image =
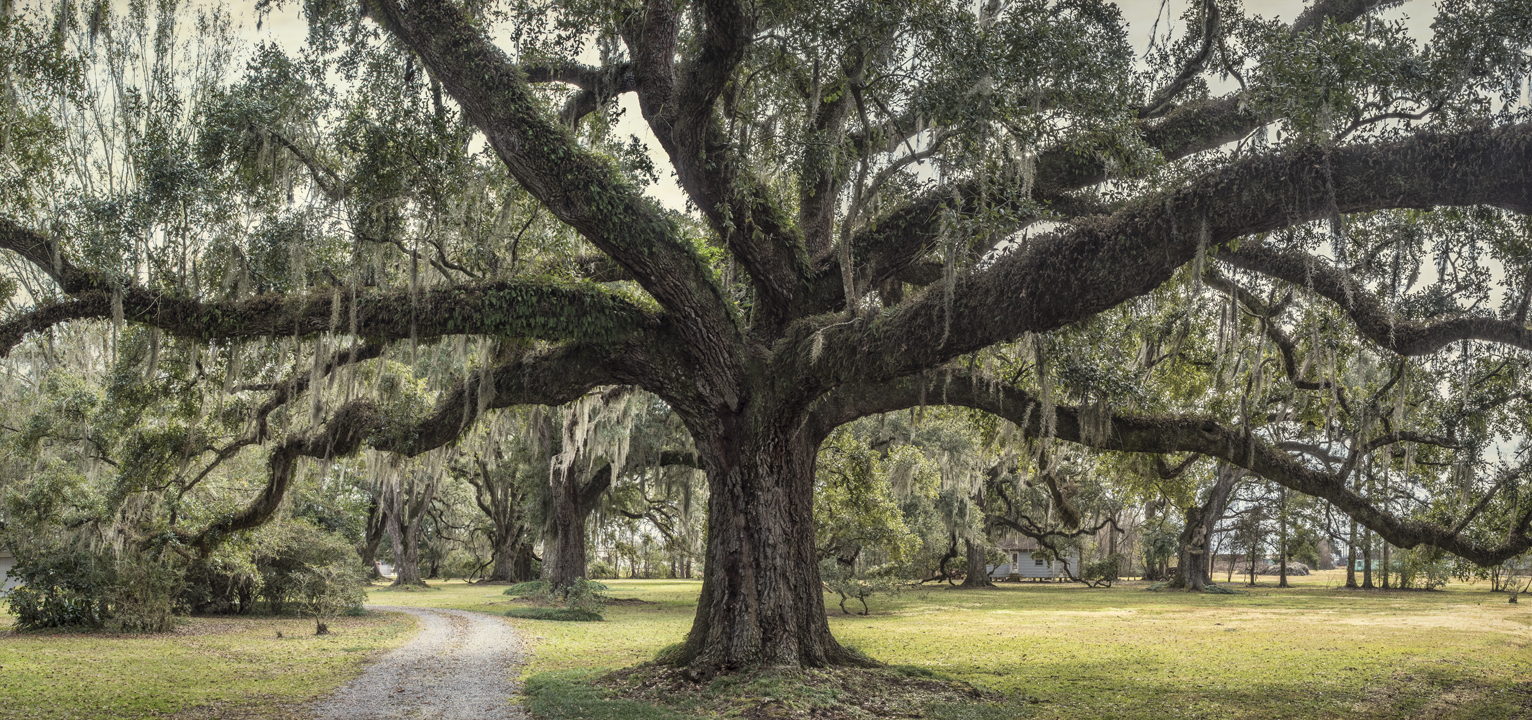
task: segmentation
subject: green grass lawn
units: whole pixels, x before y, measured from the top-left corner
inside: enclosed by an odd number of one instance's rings
[[[413,632],[414,620],[406,615],[379,613],[364,617],[342,617],[330,623],[332,635],[315,637],[313,620],[294,618],[189,618],[172,633],[143,635],[72,632],[0,632],[0,718],[88,719],[162,717],[186,718],[233,717],[249,719],[303,717],[300,706],[358,675],[379,652],[403,642]],[[9,615],[0,615],[4,628],[14,620]]]
[[[845,616],[827,598],[832,628],[839,639],[887,663],[922,667],[985,689],[1037,701],[1028,707],[1035,718],[1532,718],[1532,602],[1515,605],[1479,586],[1453,586],[1439,592],[1349,591],[1338,588],[1343,572],[1297,579],[1298,587],[1282,590],[1267,584],[1232,595],[1151,592],[1138,582],[1104,590],[1057,584],[1013,584],[987,591],[961,591],[935,587],[872,600],[872,616]],[[645,662],[659,649],[680,639],[691,623],[698,581],[609,581],[614,597],[644,599],[653,604],[611,606],[603,624],[512,620],[533,639],[535,649],[524,673],[534,683]],[[495,588],[448,583],[436,591],[373,595],[373,602],[460,608],[499,613],[511,607]]]
[[[836,637],[886,663],[915,666],[1013,698],[1032,700],[1023,712],[1035,718],[1357,718],[1510,719],[1532,717],[1532,601],[1516,605],[1480,586],[1454,585],[1440,592],[1350,591],[1338,588],[1341,573],[1300,579],[1292,590],[1264,585],[1232,596],[1148,591],[1139,582],[1096,591],[1076,585],[1010,584],[994,590],[962,591],[934,587],[873,599],[871,616],[845,615],[826,597]],[[412,626],[407,617],[380,615],[336,622],[334,637],[314,638],[309,620],[194,618],[173,635],[0,634],[0,718],[207,717],[284,717],[358,673],[375,651],[403,642]],[[573,623],[512,619],[533,646],[524,675],[550,701],[529,703],[548,717],[674,718],[675,714],[629,703],[608,703],[587,683],[601,672],[649,661],[659,649],[681,639],[692,621],[699,581],[609,581],[612,596],[646,601],[608,606],[604,623]],[[454,608],[500,614],[516,605],[498,587],[449,582],[427,591],[395,592],[374,587],[369,603]]]

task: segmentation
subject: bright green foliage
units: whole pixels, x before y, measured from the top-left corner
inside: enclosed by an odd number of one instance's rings
[[[936,474],[917,451],[904,445],[884,456],[870,447],[848,429],[841,429],[826,442],[818,466],[818,488],[815,494],[815,516],[820,519],[815,545],[822,560],[834,559],[843,564],[854,564],[865,550],[881,559],[875,562],[902,565],[910,564],[920,541],[907,526],[895,494],[896,485],[903,494],[920,494],[929,502],[935,490]]]

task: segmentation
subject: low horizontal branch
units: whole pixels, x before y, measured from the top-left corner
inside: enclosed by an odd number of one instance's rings
[[[1088,412],[1072,406],[1055,406],[1055,438],[1101,450],[1155,454],[1190,452],[1217,458],[1295,491],[1326,500],[1397,547],[1433,546],[1482,565],[1494,565],[1532,549],[1532,538],[1521,525],[1497,542],[1482,542],[1438,523],[1398,517],[1380,508],[1348,486],[1346,475],[1314,469],[1244,429],[1226,426],[1216,418],[1205,416],[1142,416],[1116,412],[1104,418],[1086,418]],[[844,385],[823,397],[815,407],[806,431],[822,438],[835,427],[860,417],[925,405],[952,405],[982,410],[1014,422],[1027,437],[1043,436],[1042,404],[1035,396],[997,380],[954,369],[929,372],[885,383]],[[1086,425],[1106,427],[1105,433],[1086,432]],[[1387,441],[1431,438],[1388,437]]]
[[[1532,351],[1532,330],[1519,322],[1484,316],[1464,316],[1429,322],[1402,319],[1383,306],[1375,294],[1342,269],[1320,259],[1301,252],[1280,250],[1265,244],[1245,243],[1237,249],[1220,252],[1217,257],[1232,266],[1285,281],[1299,287],[1306,287],[1340,307],[1355,323],[1360,334],[1381,348],[1402,356],[1419,356],[1433,353],[1452,343],[1464,340],[1481,340]]]
[[[660,319],[599,285],[510,280],[409,292],[326,288],[304,296],[268,295],[237,301],[204,301],[134,286],[119,291],[122,319],[159,329],[171,335],[205,340],[308,335],[336,331],[382,342],[466,334],[558,341],[617,342],[660,326]],[[43,330],[65,321],[114,318],[114,291],[90,289],[64,301],[48,303],[0,325],[0,356],[7,354],[29,333]]]

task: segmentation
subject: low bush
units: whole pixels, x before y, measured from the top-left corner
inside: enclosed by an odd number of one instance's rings
[[[508,596],[521,597],[547,595],[551,586],[547,581],[541,580],[535,581],[523,582],[512,585],[504,590],[503,594]]]
[[[503,591],[503,595],[531,598],[550,605],[561,604],[571,613],[566,617],[539,616],[533,619],[600,620],[608,599],[603,593],[609,589],[606,585],[579,577],[568,587],[561,591],[554,589],[548,581],[539,580],[515,584]],[[553,610],[556,608],[537,608],[537,610]],[[531,615],[514,615],[518,617],[534,617]]]
[[[114,567],[97,554],[62,548],[47,550],[38,548],[18,549],[17,564],[10,570],[10,577],[20,583],[5,596],[18,629],[36,629],[73,626],[102,627],[109,616],[109,605],[106,594],[114,578]]]
[[[593,615],[599,620],[608,600],[604,593],[610,589],[605,585],[582,577],[576,579],[565,591],[564,601],[568,609]]]
[[[583,622],[592,621],[603,621],[603,616],[597,613],[571,608],[530,607],[528,608],[514,608],[505,612],[505,616],[528,619]]]
[[[316,635],[329,635],[328,622],[343,612],[360,606],[365,600],[365,575],[355,562],[317,566],[306,569],[297,575],[297,596],[305,615],[314,619],[316,624]]]
[[[901,584],[898,578],[875,569],[866,573],[857,573],[851,568],[832,558],[821,561],[820,565],[822,582],[827,589],[838,594],[840,598],[839,605],[844,614],[853,614],[846,607],[846,601],[851,600],[859,601],[863,606],[862,615],[867,615],[871,612],[866,599],[876,594],[896,595],[900,592]]]

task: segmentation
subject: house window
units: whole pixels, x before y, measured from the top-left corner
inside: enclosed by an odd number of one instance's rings
[[[1039,557],[1034,559],[1035,566],[1042,567],[1046,565],[1046,561],[1042,558]]]

